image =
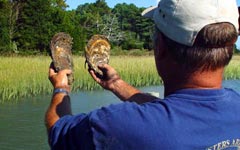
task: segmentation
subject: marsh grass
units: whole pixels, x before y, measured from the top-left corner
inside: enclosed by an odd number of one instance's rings
[[[140,56],[142,57],[124,56],[112,56],[110,60],[110,65],[114,67],[120,75],[122,79],[123,79],[132,85],[137,86],[137,87],[142,86],[155,85],[160,84],[160,79],[156,71],[153,57],[151,56],[146,57]],[[84,66],[85,61],[84,58],[80,57],[75,57],[74,59],[75,69],[74,71],[75,79],[74,83],[73,88],[74,91],[81,90],[88,90],[101,89],[101,87],[95,82],[94,81],[88,73]]]
[[[237,56],[234,56],[229,64],[225,69],[224,78],[225,80],[236,79],[240,79],[240,55],[235,55]]]
[[[47,59],[47,57],[39,56],[41,57],[1,57],[0,60],[1,63],[0,68],[0,102],[3,102],[7,100],[11,100],[12,101],[17,99],[20,97],[30,96],[33,95],[42,94],[50,91],[50,84],[47,79],[47,69],[49,65],[50,59]]]
[[[50,57],[44,56],[39,56],[37,57],[0,57],[0,103],[8,101],[14,102],[20,98],[43,94],[48,94],[52,92],[52,87],[48,79],[48,68],[51,61]],[[113,56],[110,60],[110,65],[114,67],[118,72],[122,78],[132,85],[137,86],[135,87],[154,85],[159,85],[161,82],[156,70],[153,56],[141,56],[137,57],[131,56]],[[73,91],[86,90],[101,89],[101,87],[95,83],[91,77],[88,73],[84,66],[85,60],[83,57],[74,56],[74,72],[75,80],[73,86]],[[225,79],[240,79],[240,56],[235,56],[225,71]]]

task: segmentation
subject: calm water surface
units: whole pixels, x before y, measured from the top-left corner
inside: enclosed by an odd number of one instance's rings
[[[44,96],[34,97],[20,102],[15,104],[1,104],[0,107],[0,150],[48,150],[49,148],[47,143],[47,139],[46,132],[44,125],[44,114],[49,104],[50,98],[51,100],[51,95]],[[106,106],[112,103],[120,103],[117,97],[111,93],[107,91],[92,91],[90,92],[80,92],[71,94],[72,104],[72,109],[74,114],[85,112],[85,113],[102,106]],[[230,81],[224,81],[224,87],[232,88],[240,93],[240,80],[234,80]],[[147,87],[141,88],[142,91],[147,92],[159,92],[161,98],[163,94],[163,86],[153,86],[151,87]]]

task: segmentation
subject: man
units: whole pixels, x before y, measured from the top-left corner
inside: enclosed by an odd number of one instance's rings
[[[57,73],[50,67],[49,76],[55,90],[52,100],[46,115],[46,124],[49,134],[49,142],[52,149],[83,149],[138,150],[176,150],[180,149],[186,150],[205,149],[209,150],[226,149],[235,149],[240,148],[240,95],[230,89],[226,89],[222,87],[222,83],[224,68],[231,59],[233,51],[233,47],[238,35],[238,12],[235,0],[160,0],[158,7],[153,7],[148,9],[143,12],[144,16],[152,18],[156,26],[156,32],[154,38],[155,46],[154,51],[156,66],[158,72],[164,83],[165,91],[165,96],[163,100],[142,93],[122,80],[114,69],[110,66],[106,64],[98,67],[104,72],[105,80],[98,78],[93,71],[89,71],[92,76],[102,87],[111,91],[121,99],[124,103],[110,106],[95,110],[87,114],[71,115],[70,100],[68,93],[71,90],[67,83],[67,74],[71,74],[71,70],[64,70]]]

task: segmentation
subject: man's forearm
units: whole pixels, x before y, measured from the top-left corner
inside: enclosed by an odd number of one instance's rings
[[[157,98],[155,97],[145,93],[142,93],[141,91],[130,85],[124,81],[120,79],[114,83],[114,89],[111,90],[115,95],[123,101],[132,101],[140,104],[143,103],[151,101]]]
[[[63,116],[72,114],[71,109],[70,98],[67,94],[63,93],[58,93],[54,95],[53,94],[52,100],[48,109],[45,116],[45,122],[48,132],[54,124]]]

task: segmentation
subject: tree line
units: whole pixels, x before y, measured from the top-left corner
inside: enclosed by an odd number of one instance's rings
[[[75,53],[83,51],[88,40],[93,34],[102,34],[108,37],[113,47],[117,47],[124,50],[139,49],[147,49],[151,50],[152,48],[151,36],[153,31],[153,24],[151,20],[142,17],[141,13],[145,8],[139,8],[132,4],[125,4],[127,3],[117,4],[114,8],[110,8],[104,0],[98,0],[94,3],[87,3],[80,5],[74,10],[67,10],[68,5],[66,4],[65,0],[35,0],[37,1],[29,0],[0,0],[0,53],[43,53],[49,51],[49,42],[54,34],[60,32],[65,32],[70,34],[74,38],[73,51]]]
[[[53,35],[59,32],[65,32],[70,34],[73,38],[73,53],[83,52],[88,39],[95,34],[102,34],[108,37],[113,48],[125,50],[140,49],[145,49],[152,50],[153,46],[152,41],[153,25],[152,21],[141,16],[141,12],[146,8],[139,8],[132,4],[128,4],[124,3],[115,5],[115,8],[110,8],[104,0],[97,0],[93,3],[87,3],[80,5],[74,10],[67,10],[68,5],[66,4],[65,0],[0,0],[0,53],[20,53],[24,54],[45,53],[49,51],[49,43]]]

